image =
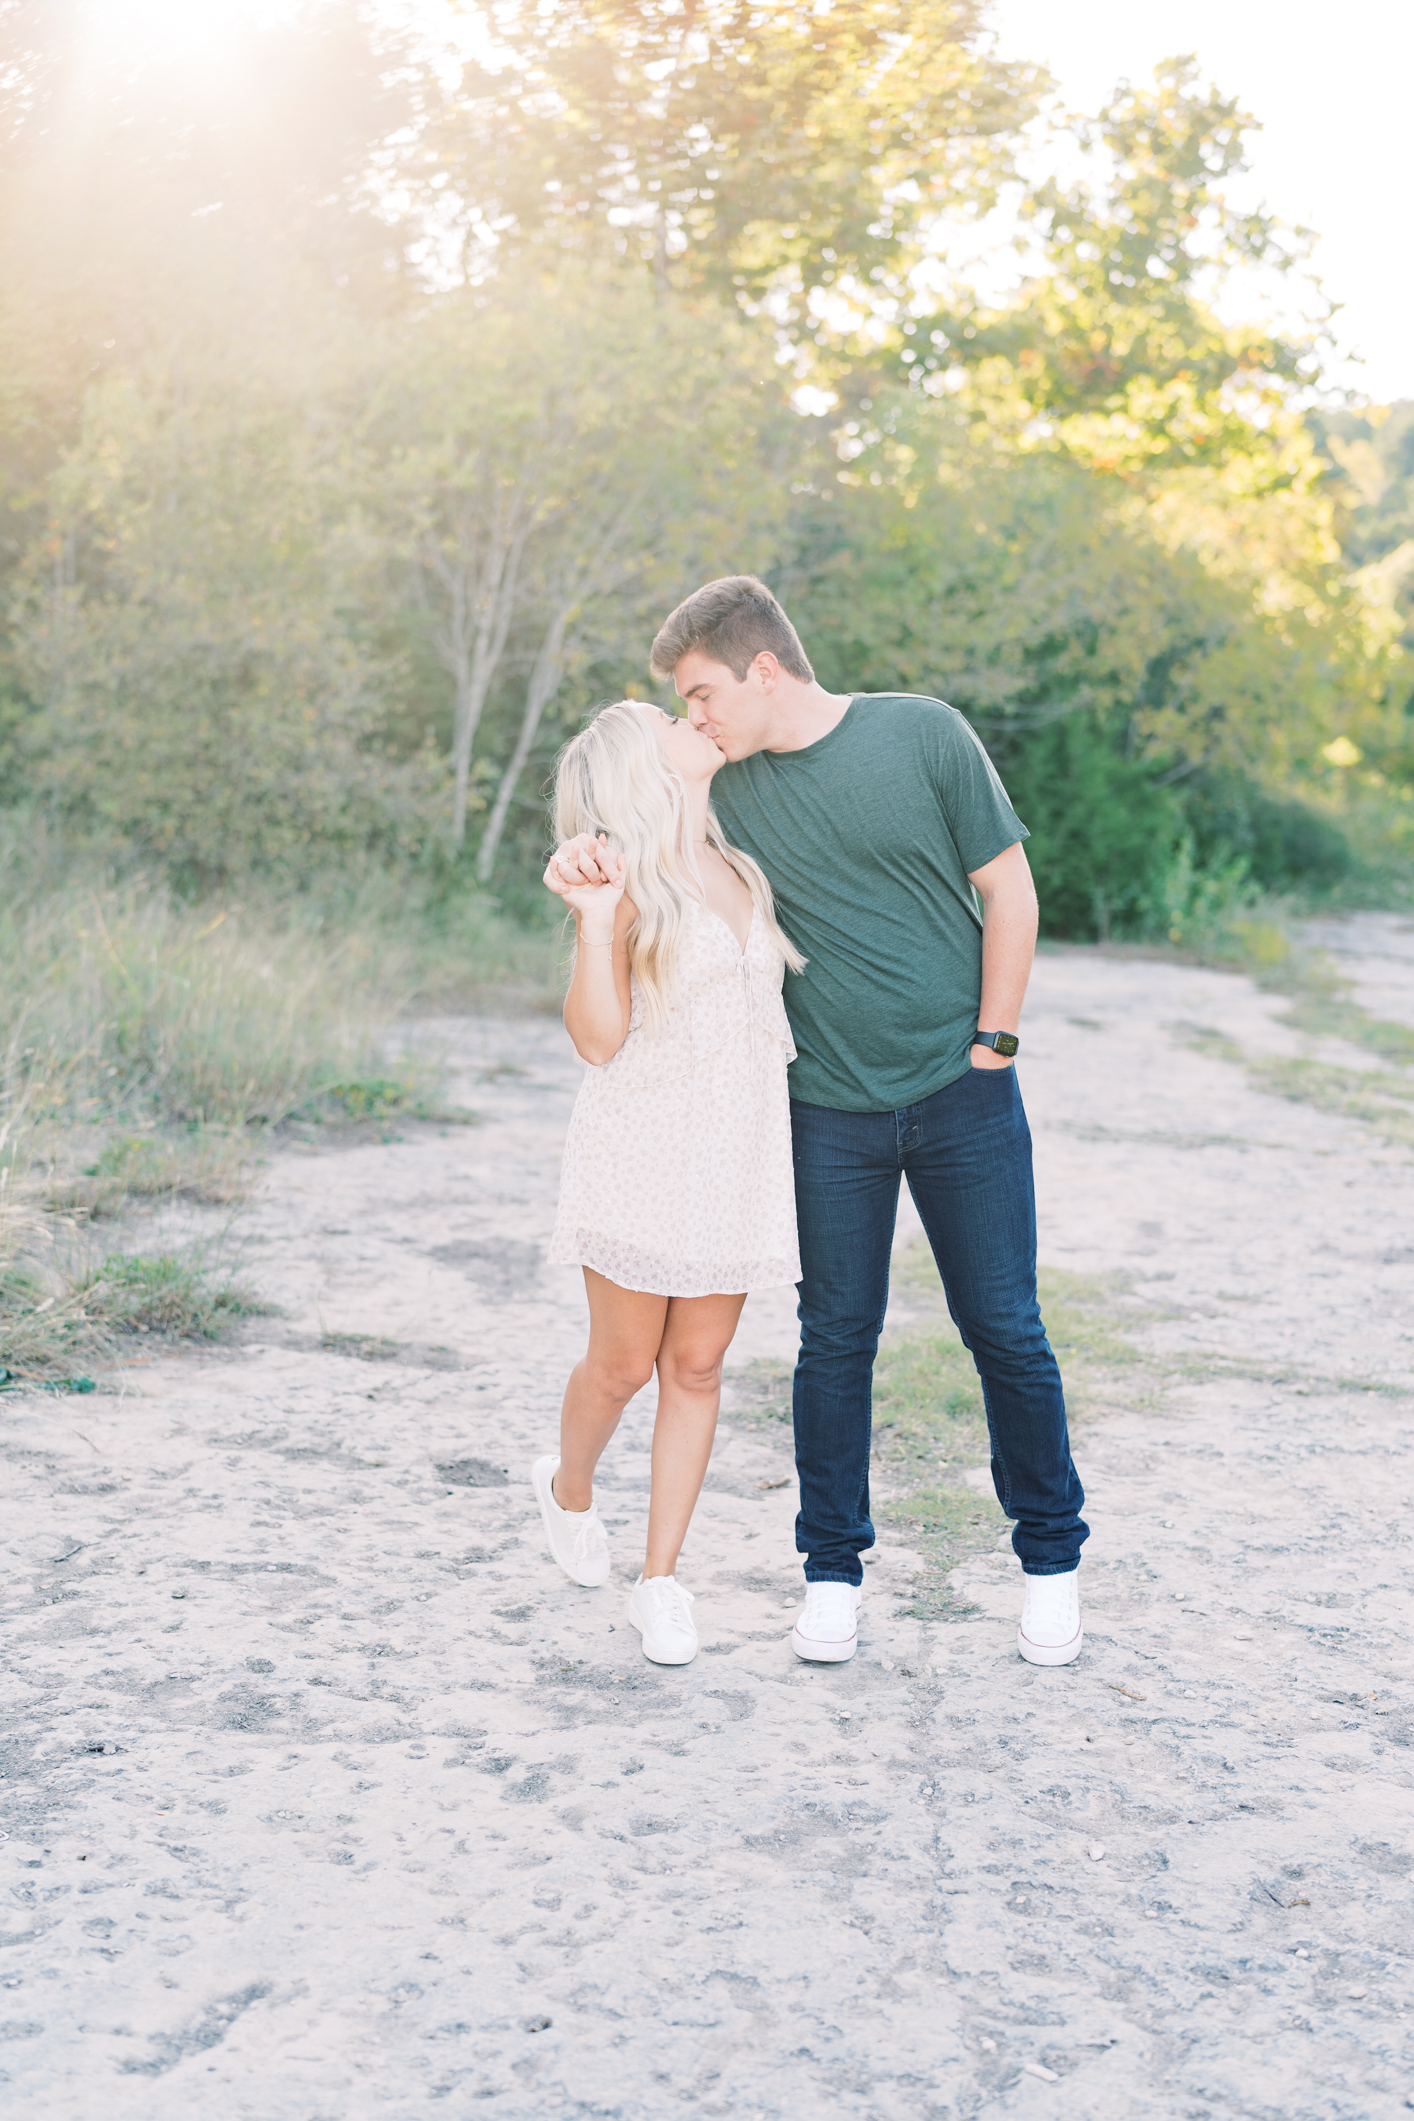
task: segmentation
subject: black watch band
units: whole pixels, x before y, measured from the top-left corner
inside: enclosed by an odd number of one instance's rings
[[[1019,1039],[1017,1035],[1004,1032],[985,1033],[979,1030],[974,1036],[972,1043],[984,1045],[1004,1057],[1010,1058],[1016,1054],[1019,1048]]]

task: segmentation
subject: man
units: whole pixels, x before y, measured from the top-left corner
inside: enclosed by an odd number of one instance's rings
[[[864,1553],[874,1542],[868,1507],[872,1369],[885,1312],[900,1176],[906,1178],[936,1259],[952,1316],[979,1372],[991,1438],[993,1479],[1026,1580],[1017,1647],[1033,1664],[1069,1663],[1083,1643],[1077,1580],[1084,1497],[1069,1446],[1061,1379],[1037,1307],[1031,1142],[1012,1061],[1037,932],[1036,898],[1022,844],[1027,835],[976,735],[957,711],[934,699],[900,695],[830,695],[819,683],[785,611],[756,577],[735,575],[703,586],[672,612],[652,644],[653,675],[672,679],[694,725],[712,737],[729,762],[713,782],[713,802],[729,840],[757,858],[772,885],[782,925],[808,960],[784,991],[799,1057],[789,1073],[801,1265],[794,1426],[807,1597],[791,1641],[803,1659],[840,1662],[854,1652]],[[580,839],[559,850],[597,876],[592,842]]]

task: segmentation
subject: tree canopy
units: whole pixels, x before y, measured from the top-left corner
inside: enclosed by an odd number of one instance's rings
[[[994,58],[979,5],[862,0],[761,9],[723,0],[497,0],[480,12],[480,60],[466,66],[342,0],[233,36],[218,63],[192,73],[174,50],[104,60],[99,0],[0,0],[0,769],[8,798],[41,805],[106,848],[134,850],[193,892],[264,876],[288,890],[387,863],[530,894],[546,827],[542,791],[556,748],[597,700],[648,687],[645,649],[665,609],[712,573],[753,569],[779,587],[831,685],[947,696],[975,722],[1029,821],[1049,926],[1067,933],[1168,930],[1206,878],[1334,879],[1350,859],[1339,820],[1400,818],[1410,772],[1408,427],[1404,412],[1309,412],[1320,341],[1231,324],[1215,307],[1222,273],[1299,257],[1300,238],[1225,201],[1249,120],[1186,59],[1118,92],[1089,128],[1091,175],[1023,187],[1021,150],[1045,77]],[[1030,265],[1007,299],[985,302],[938,270],[939,228],[990,210],[1004,185],[1021,198]]]
[[[786,0],[765,9],[742,0],[570,0],[549,10],[522,0],[501,0],[486,11],[498,63],[469,69],[420,140],[416,176],[460,236],[465,269],[486,269],[488,254],[525,249],[639,259],[651,267],[659,287],[760,301],[776,290],[797,298],[852,275],[863,283],[902,276],[920,209],[985,205],[1012,167],[1018,131],[1034,110],[1037,70],[998,61],[983,48],[980,0]]]

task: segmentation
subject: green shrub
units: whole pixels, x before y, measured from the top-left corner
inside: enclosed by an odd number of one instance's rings
[[[1158,784],[1152,762],[1123,754],[1109,729],[1089,714],[1074,714],[1045,725],[1019,741],[1007,763],[1006,779],[1012,802],[1032,834],[1026,849],[1036,881],[1043,934],[1087,940],[1144,930],[1183,839],[1183,813],[1172,789]]]
[[[1277,799],[1247,776],[1234,773],[1208,772],[1193,776],[1182,784],[1182,812],[1193,837],[1196,859],[1200,867],[1219,867],[1237,857],[1245,860],[1252,883],[1265,891],[1327,890],[1343,881],[1351,872],[1354,854],[1341,826],[1300,801]]]

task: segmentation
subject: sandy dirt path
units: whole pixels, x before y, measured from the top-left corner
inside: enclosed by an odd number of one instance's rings
[[[577,1277],[541,1264],[577,1065],[554,1024],[442,1025],[476,1127],[350,1150],[282,1153],[244,1223],[248,1272],[284,1311],[225,1356],[165,1355],[130,1373],[126,1396],[3,1401],[6,1667],[0,1865],[0,2083],[9,2113],[135,2121],[345,2121],[365,2116],[763,2116],[1374,2117],[1414,2104],[1411,1571],[1414,1536],[1410,1159],[1366,1130],[1255,1091],[1243,1071],[1188,1044],[1194,1024],[1271,1055],[1306,1051],[1271,998],[1238,977],[1071,951],[1040,959],[1025,1024],[1023,1084],[1037,1141],[1043,1259],[1077,1273],[1126,1275],[1145,1343],[1175,1381],[1082,1427],[1076,1447],[1087,1489],[1086,1654],[1066,1671],[1033,1671],[1014,1654],[1020,1578],[1009,1552],[980,1554],[956,1573],[972,1614],[929,1624],[905,1617],[915,1557],[884,1539],[867,1570],[860,1653],[847,1667],[806,1669],[786,1643],[799,1580],[788,1453],[775,1431],[726,1426],[684,1560],[704,1647],[685,1671],[648,1666],[622,1613],[646,1510],[651,1392],[632,1407],[604,1471],[616,1577],[597,1594],[568,1588],[544,1555],[526,1467],[554,1438],[558,1394],[583,1332]],[[1389,962],[1414,996],[1408,928],[1364,918],[1336,938],[1376,1000]],[[749,1305],[736,1358],[793,1353],[790,1293]]]

